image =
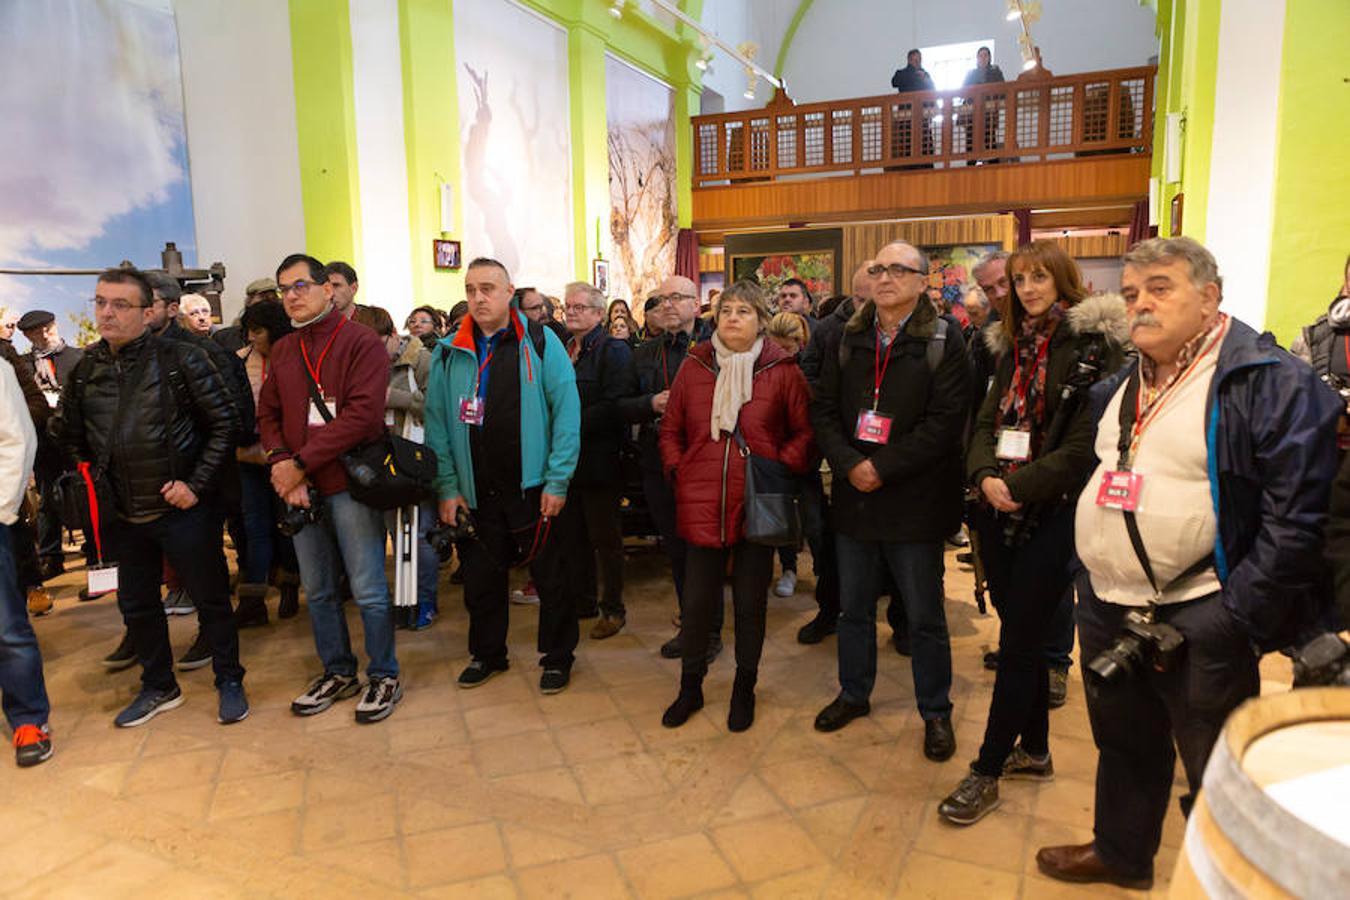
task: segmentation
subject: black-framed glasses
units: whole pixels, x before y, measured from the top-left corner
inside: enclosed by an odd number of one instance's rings
[[[316,282],[304,279],[300,279],[288,284],[279,284],[277,290],[279,294],[283,297],[293,292],[304,292],[318,283]]]
[[[665,295],[659,295],[654,298],[658,305],[669,304],[673,304],[681,300],[694,300],[698,298],[695,295],[683,293],[672,293]]]
[[[893,263],[888,265],[876,264],[868,267],[866,271],[871,277],[879,277],[884,274],[889,274],[892,278],[897,280],[907,273],[922,275],[928,275],[927,271],[898,263]]]

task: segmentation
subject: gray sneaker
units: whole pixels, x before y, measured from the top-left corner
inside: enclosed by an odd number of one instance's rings
[[[177,589],[166,593],[163,603],[166,615],[188,615],[196,612],[195,607],[190,597],[185,590]]]
[[[979,774],[972,769],[951,794],[940,804],[938,812],[945,820],[958,825],[968,825],[973,824],[995,809],[1000,803],[998,791],[998,779]]]
[[[1036,760],[1018,744],[1004,762],[1002,778],[1012,780],[1029,780],[1045,782],[1054,780],[1054,772],[1052,758],[1048,752],[1042,760]]]
[[[369,680],[363,696],[356,706],[355,719],[357,723],[366,724],[377,722],[387,718],[393,711],[395,705],[402,700],[402,692],[400,682],[396,677],[380,677]]]
[[[295,715],[304,716],[315,715],[328,709],[337,701],[349,698],[360,692],[362,686],[358,677],[326,673],[314,681],[305,692],[294,700],[291,705],[291,710]]]
[[[1053,709],[1061,707],[1065,704],[1067,696],[1068,668],[1049,667],[1049,707]]]

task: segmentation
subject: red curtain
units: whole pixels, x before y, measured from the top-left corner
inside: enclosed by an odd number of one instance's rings
[[[1017,226],[1017,244],[1019,248],[1031,243],[1032,238],[1031,221],[1031,210],[1026,208],[1012,210]]]
[[[1132,247],[1138,242],[1157,236],[1157,227],[1149,224],[1149,209],[1147,200],[1139,200],[1134,204],[1128,237],[1128,246]]]
[[[676,245],[674,274],[688,278],[697,286],[700,279],[699,253],[697,236],[692,229],[682,228],[678,232]]]

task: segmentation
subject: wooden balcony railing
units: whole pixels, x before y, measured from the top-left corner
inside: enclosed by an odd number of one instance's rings
[[[915,167],[945,168],[980,163],[1010,163],[1091,155],[1149,152],[1152,142],[1153,93],[1156,68],[1149,66],[974,86],[952,91],[893,94],[796,106],[789,101],[774,102],[763,109],[693,117],[695,186],[810,174]]]

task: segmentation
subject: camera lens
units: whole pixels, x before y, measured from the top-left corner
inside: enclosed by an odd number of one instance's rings
[[[1088,672],[1099,685],[1114,684],[1142,670],[1144,666],[1144,644],[1135,634],[1127,633],[1119,636],[1115,643],[1097,656],[1088,664]]]

